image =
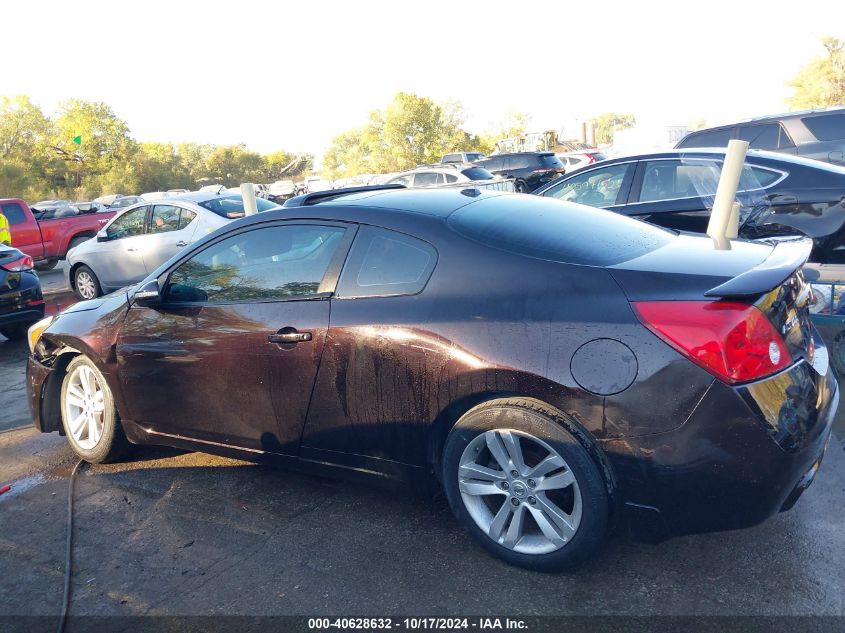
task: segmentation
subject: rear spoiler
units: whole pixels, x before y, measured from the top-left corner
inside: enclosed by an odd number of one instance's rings
[[[718,286],[711,289],[704,294],[708,297],[735,297],[760,294],[772,290],[781,284],[797,270],[806,263],[812,250],[813,242],[808,238],[791,238],[776,241],[770,254],[763,262],[751,269]]]

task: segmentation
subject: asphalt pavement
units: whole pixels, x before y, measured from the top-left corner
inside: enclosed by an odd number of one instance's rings
[[[432,498],[297,474],[218,457],[153,447],[139,448],[119,464],[84,467],[76,485],[74,572],[70,615],[519,615],[845,615],[845,427],[839,426],[816,480],[792,510],[752,529],[679,538],[657,545],[638,544],[614,535],[597,558],[573,573],[541,574],[513,568],[490,557],[468,538],[454,520],[442,496]],[[12,490],[0,496],[0,615],[58,615],[63,581],[67,478],[76,459],[59,434],[40,435],[30,426],[22,389],[25,344],[0,341],[0,384],[5,385],[0,403],[4,431],[0,431],[0,486],[11,482]]]

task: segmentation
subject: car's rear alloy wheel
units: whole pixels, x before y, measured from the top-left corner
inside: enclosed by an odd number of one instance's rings
[[[120,455],[126,448],[127,442],[118,418],[111,392],[103,376],[96,366],[86,356],[79,356],[68,365],[61,392],[61,411],[64,430],[74,451],[82,458],[94,464],[109,461]]]
[[[512,398],[483,404],[469,411],[455,426],[449,436],[444,450],[443,469],[444,486],[451,505],[458,519],[485,548],[510,563],[534,569],[550,571],[568,568],[587,558],[603,541],[608,526],[608,498],[603,478],[593,459],[579,441],[564,427],[559,413],[534,400]]]
[[[91,269],[83,265],[76,270],[74,277],[74,281],[75,291],[78,297],[84,300],[95,299],[101,292],[100,285],[96,276]]]
[[[475,522],[490,538],[508,549],[527,554],[540,554],[552,552],[566,545],[576,533],[580,525],[582,512],[582,500],[580,490],[570,467],[557,451],[541,439],[514,429],[495,429],[477,435],[463,451],[458,472],[459,487],[464,505]]]

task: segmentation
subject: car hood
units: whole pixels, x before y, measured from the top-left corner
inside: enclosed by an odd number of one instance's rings
[[[90,300],[81,301],[70,306],[61,312],[59,316],[67,314],[97,310],[106,306],[104,310],[108,311],[121,306],[119,305],[128,303],[127,292],[130,288],[124,288],[98,298]]]

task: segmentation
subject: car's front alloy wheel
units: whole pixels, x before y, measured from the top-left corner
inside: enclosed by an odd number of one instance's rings
[[[448,436],[444,449],[442,478],[447,497],[457,518],[476,540],[490,552],[512,564],[544,571],[562,570],[580,563],[595,551],[607,534],[609,506],[605,482],[593,458],[582,443],[568,429],[560,413],[533,399],[509,398],[485,403],[470,410],[456,424]]]
[[[99,369],[86,356],[78,356],[68,365],[62,386],[61,397],[61,411],[64,430],[73,449],[81,458],[93,463],[99,463],[113,460],[125,450],[127,443],[108,384]]]

